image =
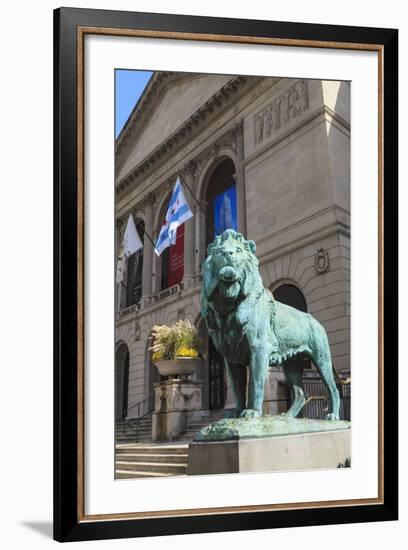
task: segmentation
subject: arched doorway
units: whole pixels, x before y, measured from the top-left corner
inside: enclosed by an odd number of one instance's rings
[[[127,416],[128,400],[129,369],[129,351],[127,346],[124,342],[120,342],[116,347],[115,360],[115,419],[123,419]]]
[[[226,229],[230,228],[238,230],[237,201],[237,191],[235,179],[235,167],[233,161],[229,158],[224,158],[214,169],[209,179],[205,197],[207,204],[207,210],[206,229],[205,233],[206,239],[205,243],[206,247],[212,242],[217,233],[220,234]]]
[[[280,302],[295,308],[303,312],[307,312],[307,304],[304,296],[301,290],[296,286],[289,282],[285,282],[276,287],[272,292],[275,299]],[[291,370],[296,370],[302,374],[304,369],[310,368],[310,360],[304,357],[294,357],[285,362],[285,366],[290,366]],[[294,396],[290,394],[286,387],[287,397],[288,403],[287,408],[289,408],[289,402],[292,402]],[[302,410],[299,416],[302,417],[304,413]]]
[[[280,285],[274,290],[273,289],[273,294],[276,300],[287,305],[289,305],[303,312],[307,312],[307,306],[306,301],[302,292],[294,285],[289,283],[285,283]]]

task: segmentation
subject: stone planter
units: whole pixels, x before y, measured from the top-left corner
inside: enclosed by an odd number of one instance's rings
[[[202,410],[202,403],[201,390],[202,382],[190,380],[186,378],[172,378],[160,381],[154,384],[155,398],[155,408],[152,417],[152,441],[170,441],[178,437],[182,431],[187,429],[192,418],[194,418]]]
[[[172,378],[182,376],[188,376],[196,373],[199,368],[203,365],[203,359],[193,358],[181,357],[173,360],[164,360],[166,359],[155,361],[154,363],[158,370],[161,376]]]

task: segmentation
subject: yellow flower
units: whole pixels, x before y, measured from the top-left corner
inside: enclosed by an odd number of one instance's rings
[[[156,351],[152,356],[152,361],[157,361],[163,359],[163,355],[162,352],[158,351]]]
[[[198,358],[199,355],[196,349],[184,347],[185,346],[182,346],[177,349],[176,353],[176,357]]]

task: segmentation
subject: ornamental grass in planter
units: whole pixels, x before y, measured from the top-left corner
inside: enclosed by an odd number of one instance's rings
[[[171,326],[165,325],[155,325],[152,330],[153,344],[150,349],[153,353],[152,359],[162,376],[178,376],[194,374],[202,363],[200,351],[200,344],[196,328],[187,320],[180,320]]]

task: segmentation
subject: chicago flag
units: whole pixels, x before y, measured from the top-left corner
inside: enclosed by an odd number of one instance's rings
[[[159,257],[163,251],[163,250],[176,242],[176,236],[177,228],[193,216],[193,214],[188,205],[185,199],[182,188],[181,183],[178,177],[169,204],[165,219],[155,246],[155,252]]]

